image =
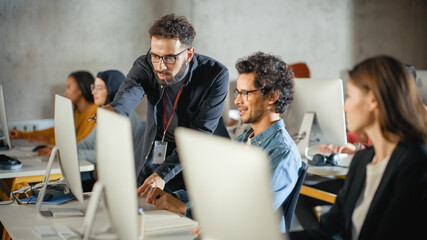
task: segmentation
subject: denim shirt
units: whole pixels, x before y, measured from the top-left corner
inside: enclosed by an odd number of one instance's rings
[[[283,119],[280,119],[264,131],[251,139],[251,146],[261,147],[268,153],[272,172],[271,186],[273,194],[273,201],[274,211],[278,210],[282,214],[281,208],[282,205],[288,197],[296,184],[298,177],[299,170],[302,165],[301,156],[295,143],[286,130]],[[235,141],[239,141],[246,143],[249,137],[253,132],[252,128],[247,131],[236,138]],[[283,233],[285,230],[285,222],[283,214],[282,217],[280,226]]]

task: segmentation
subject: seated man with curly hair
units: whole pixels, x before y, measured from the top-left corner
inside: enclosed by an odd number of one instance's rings
[[[237,87],[234,91],[235,95],[235,103],[238,108],[242,123],[251,123],[251,128],[235,139],[236,140],[250,146],[263,148],[268,154],[272,172],[271,186],[274,197],[274,209],[282,214],[282,206],[292,191],[295,186],[302,168],[302,163],[300,154],[295,143],[286,130],[284,122],[279,115],[286,110],[293,99],[293,90],[294,86],[293,73],[289,66],[278,57],[260,52],[257,52],[252,55],[238,60],[236,64],[236,68],[239,74],[237,81]],[[175,196],[168,194],[158,189],[153,189],[148,196],[147,201],[154,204],[158,207],[181,213],[191,217],[190,208],[190,203],[185,204],[188,199],[184,191],[179,191],[175,192]],[[283,214],[281,217],[281,230],[285,233],[285,220]],[[244,171],[244,165],[241,169],[236,169],[236,171]]]

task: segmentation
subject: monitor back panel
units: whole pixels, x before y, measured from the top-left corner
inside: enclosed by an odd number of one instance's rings
[[[234,143],[227,139],[183,128],[178,128],[175,133],[180,160],[184,167],[183,173],[189,195],[193,205],[192,212],[201,227],[203,239],[282,239],[279,228],[279,216],[274,211],[270,182],[271,176],[268,156],[262,150],[246,146],[240,143]]]

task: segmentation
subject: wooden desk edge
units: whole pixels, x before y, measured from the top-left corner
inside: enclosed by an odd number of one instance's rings
[[[300,192],[300,194],[304,195],[321,200],[326,202],[333,203],[331,204],[335,203],[336,197],[336,195],[328,192],[310,187],[306,185],[302,185]]]

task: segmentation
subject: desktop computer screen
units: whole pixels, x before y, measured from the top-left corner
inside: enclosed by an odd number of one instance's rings
[[[267,153],[258,148],[248,147],[239,143],[235,143],[223,138],[202,133],[191,129],[177,128],[175,134],[180,159],[185,169],[183,173],[190,199],[193,204],[192,211],[202,230],[202,239],[288,239],[280,233],[280,219],[278,213],[274,211],[272,195],[270,186],[271,174]],[[240,168],[244,166],[239,172],[235,170]]]
[[[3,88],[3,87],[0,83],[0,120],[2,132],[1,131],[2,135],[0,141],[0,150],[7,150],[12,148],[11,145],[11,141],[9,136],[8,127],[8,123],[6,115],[5,101],[4,99]]]
[[[136,180],[134,163],[133,144],[130,120],[126,117],[110,111],[99,108],[97,112],[97,171],[98,181],[95,183],[83,226],[84,239],[89,239],[92,235],[96,236],[103,233],[91,233],[98,202],[100,201],[104,202],[108,213],[113,233],[117,235],[118,239],[138,239],[138,205],[136,191]]]
[[[308,147],[323,144],[331,144],[344,146],[347,142],[346,135],[346,129],[344,109],[344,98],[342,82],[340,79],[321,79],[295,78],[294,99],[287,110],[282,116],[287,130],[295,140],[301,154],[305,156]],[[306,117],[306,121],[303,120],[306,115],[312,117]]]
[[[416,72],[417,76],[416,83],[423,101],[426,106],[427,104],[427,70],[417,70]]]
[[[48,164],[44,180],[44,185],[39,196],[38,195],[37,207],[41,214],[45,216],[53,215],[54,216],[62,214],[69,215],[73,212],[79,215],[83,215],[76,212],[77,209],[73,209],[53,208],[48,211],[40,211],[42,200],[44,196],[49,178],[51,168],[56,154],[59,160],[62,175],[67,185],[76,198],[82,203],[83,201],[83,193],[80,172],[78,157],[77,152],[77,148],[75,128],[72,103],[70,99],[57,95],[55,97],[54,129],[56,145],[52,151]]]

